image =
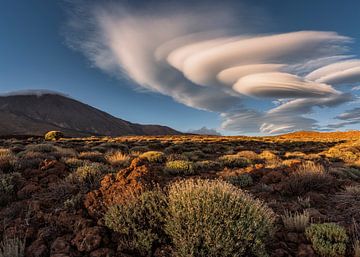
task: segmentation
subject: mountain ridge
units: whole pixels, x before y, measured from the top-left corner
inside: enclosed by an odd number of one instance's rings
[[[0,95],[0,135],[42,135],[50,130],[59,130],[65,133],[66,136],[111,136],[134,135],[175,135],[181,133],[167,126],[155,125],[144,125],[130,122],[113,116],[96,108],[64,95],[55,93],[46,92],[41,94],[18,94]]]

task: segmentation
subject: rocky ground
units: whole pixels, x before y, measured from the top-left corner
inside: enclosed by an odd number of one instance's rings
[[[127,203],[136,194],[155,187],[165,188],[174,181],[192,178],[223,180],[247,192],[273,210],[275,214],[275,229],[265,244],[270,256],[320,256],[304,229],[315,223],[335,223],[344,228],[347,235],[345,256],[356,256],[358,237],[356,226],[360,221],[360,148],[359,133],[348,134],[309,134],[277,137],[257,138],[235,137],[185,136],[64,139],[49,142],[38,138],[19,139],[13,138],[0,140],[0,218],[1,222],[0,237],[4,241],[9,238],[17,238],[25,244],[25,256],[32,257],[50,256],[54,257],[79,256],[101,257],[110,256],[141,256],[135,249],[119,248],[119,240],[125,239],[106,225],[103,218],[109,207]],[[149,256],[176,256],[171,240],[153,247]],[[291,226],[285,221],[288,215],[295,225]],[[301,222],[294,221],[297,214]]]

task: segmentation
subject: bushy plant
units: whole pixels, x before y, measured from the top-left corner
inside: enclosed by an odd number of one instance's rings
[[[18,238],[4,238],[2,242],[0,244],[0,257],[24,257],[25,255],[25,240],[22,240]]]
[[[304,211],[303,213],[297,213],[299,212],[292,213],[286,210],[284,214],[281,217],[285,227],[286,228],[289,230],[294,231],[303,232],[310,222],[310,215],[308,211]]]
[[[142,256],[150,256],[155,247],[161,243],[163,243],[166,237],[164,231],[164,226],[167,209],[167,200],[165,194],[159,189],[155,189],[151,191],[144,191],[141,195],[129,200],[125,203],[121,205],[116,205],[109,208],[104,217],[106,226],[119,233],[121,240],[119,240],[119,247],[120,249],[133,251]]]
[[[139,156],[141,158],[147,159],[150,162],[156,163],[160,163],[164,162],[166,158],[164,153],[159,151],[149,151],[144,153]]]
[[[74,173],[70,174],[67,178],[67,181],[74,183],[78,183],[86,185],[91,188],[97,187],[99,185],[100,181],[104,175],[105,174],[111,172],[111,169],[106,165],[99,163],[92,163],[88,162],[90,163],[85,163],[84,165],[77,168]]]
[[[121,167],[125,167],[129,165],[131,160],[131,158],[128,154],[118,151],[114,151],[116,152],[110,152],[105,155],[105,159],[108,160],[106,161],[112,165]]]
[[[218,161],[205,160],[203,161],[198,161],[194,163],[194,168],[196,171],[200,171],[211,172],[219,170],[222,166],[221,163],[217,162]]]
[[[284,194],[295,195],[302,195],[310,191],[326,191],[333,188],[336,182],[336,181],[332,176],[325,172],[323,166],[311,163],[312,162],[308,162],[300,166],[298,170],[290,175],[285,181],[284,187],[283,187],[282,191]]]
[[[15,171],[14,170],[14,166],[16,165],[17,159],[14,153],[9,149],[0,149],[0,171],[7,172]]]
[[[166,230],[172,241],[175,247],[177,256],[247,256],[251,254],[258,256],[267,256],[265,249],[265,243],[272,233],[274,218],[274,213],[260,201],[254,199],[248,194],[230,184],[223,181],[197,180],[190,179],[176,182],[169,186],[168,206],[169,212],[166,222]]]
[[[88,160],[94,162],[103,162],[105,161],[104,154],[100,152],[96,151],[84,151],[86,152],[81,152],[78,157],[79,159]]]
[[[247,187],[253,185],[253,180],[250,174],[249,174],[246,173],[235,176],[231,176],[227,177],[227,181],[236,186],[243,187]]]
[[[58,131],[50,131],[46,133],[44,137],[45,139],[46,140],[51,141],[55,140],[59,140],[59,139],[64,137],[64,134],[62,132]]]
[[[307,228],[306,227],[305,233],[307,237],[311,242],[314,249],[320,256],[327,257],[340,257],[345,255],[346,249],[346,244],[348,240],[348,236],[347,236],[345,228],[342,227],[334,223],[325,223],[321,224],[313,224]]]
[[[6,205],[10,201],[13,199],[15,192],[16,184],[19,180],[21,178],[21,174],[19,173],[11,173],[7,174],[0,174],[0,206]]]
[[[221,162],[223,166],[231,168],[240,168],[248,166],[251,163],[249,159],[234,154],[232,155],[226,155],[219,157],[219,161]]]
[[[176,160],[174,161],[170,161],[166,162],[165,168],[165,172],[175,175],[190,175],[194,173],[194,171],[193,162],[189,161],[181,160]]]

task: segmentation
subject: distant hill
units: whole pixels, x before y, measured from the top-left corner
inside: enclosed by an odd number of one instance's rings
[[[88,136],[95,135],[100,136],[143,135],[173,135],[181,133],[169,127],[157,125],[144,125],[132,123],[115,117],[88,105],[60,94],[47,92],[43,93],[35,92],[28,92],[20,94],[9,94],[4,96],[0,96],[0,135],[42,135],[48,131],[53,130],[58,130],[64,132],[66,136]]]
[[[331,132],[327,132],[307,131],[301,131],[275,136],[280,138],[289,139],[301,139],[305,140],[318,139],[336,139],[341,140],[356,139],[360,139],[360,131],[356,130],[350,130],[352,131],[338,132],[340,131]]]

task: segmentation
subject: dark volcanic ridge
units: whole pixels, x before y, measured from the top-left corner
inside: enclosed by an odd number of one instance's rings
[[[173,135],[181,133],[169,127],[157,125],[145,125],[133,123],[115,117],[107,113],[73,99],[62,94],[49,91],[38,91],[32,90],[30,91],[21,91],[4,95],[0,95],[0,135],[34,135],[32,136],[42,135],[48,131],[53,130],[58,130],[64,132],[66,136],[76,137],[81,136],[111,136],[134,135]]]

